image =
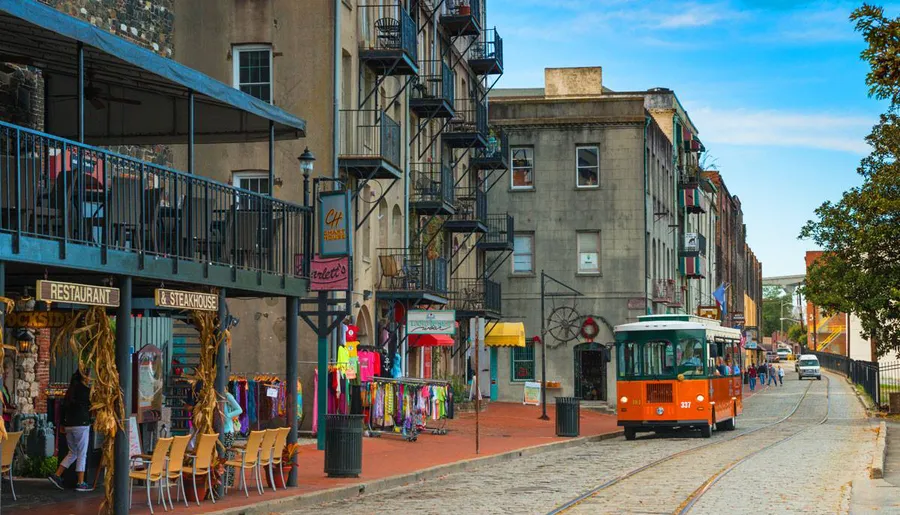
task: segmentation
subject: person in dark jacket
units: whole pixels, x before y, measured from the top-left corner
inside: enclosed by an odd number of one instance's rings
[[[63,458],[55,474],[47,477],[58,489],[63,489],[62,474],[75,462],[77,478],[76,490],[80,492],[89,492],[92,488],[84,480],[91,422],[90,378],[82,375],[80,371],[76,371],[73,375],[62,405],[63,415],[63,424],[61,429],[65,432],[69,450],[67,455]]]

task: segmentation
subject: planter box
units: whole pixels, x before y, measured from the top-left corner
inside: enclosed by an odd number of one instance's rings
[[[183,474],[185,494],[188,502],[195,502],[202,501],[206,498],[208,486],[206,476],[197,476],[196,487],[197,495],[200,499],[196,499],[194,495],[194,490],[191,484],[193,477],[191,474]]]

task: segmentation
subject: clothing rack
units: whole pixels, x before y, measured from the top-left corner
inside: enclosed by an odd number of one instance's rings
[[[427,427],[428,414],[421,414],[414,411],[411,417],[413,422],[408,424],[409,419],[404,420],[404,427],[402,432],[396,432],[396,425],[390,426],[393,430],[374,429],[373,424],[373,409],[375,405],[375,397],[370,397],[369,414],[367,418],[367,436],[374,437],[379,437],[383,435],[397,435],[410,442],[416,442],[419,432],[418,416],[422,416],[422,428]],[[450,382],[445,380],[439,380],[412,378],[386,378],[376,377],[369,383],[388,384],[395,384],[415,388],[413,396],[413,403],[421,387],[434,386],[447,387],[449,392]],[[438,435],[444,435],[448,433],[446,427],[447,417],[439,417],[439,427],[430,429],[431,434]]]

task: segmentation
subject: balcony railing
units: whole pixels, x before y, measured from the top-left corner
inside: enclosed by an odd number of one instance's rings
[[[154,164],[6,123],[0,121],[0,231],[14,233],[14,242],[25,236],[59,241],[62,255],[69,244],[96,247],[247,269],[286,276],[301,276],[301,270],[295,267],[295,258],[302,254],[304,217],[309,216],[308,209],[249,191],[222,184],[201,176],[187,174]]]
[[[376,289],[382,291],[400,291],[417,292],[421,291],[439,294],[446,294],[448,281],[448,262],[445,257],[427,252],[399,248],[378,248],[380,278]]]
[[[512,216],[508,214],[491,214],[486,217],[487,232],[479,244],[483,246],[499,246],[512,248],[514,241],[514,220]]]
[[[477,35],[480,30],[482,0],[448,0],[441,3],[441,7],[440,22],[451,36]]]
[[[399,51],[404,53],[414,64],[417,60],[417,35],[416,24],[407,11],[400,3],[386,3],[375,0],[364,0],[358,7],[359,25],[361,34],[359,40],[361,50],[384,51]]]
[[[447,63],[440,60],[424,61],[419,63],[420,72],[412,87],[411,95],[411,99],[441,99],[446,101],[451,104],[454,102],[455,94],[455,82],[456,76]]]
[[[487,105],[483,102],[471,98],[457,99],[455,105],[455,115],[451,120],[446,133],[476,133],[486,138],[488,134],[488,116]]]
[[[400,125],[383,111],[370,109],[366,110],[340,110],[341,135],[339,158],[380,158],[397,167],[401,167],[401,136]]]
[[[474,44],[470,50],[468,58],[472,70],[477,74],[498,74],[503,72],[503,40],[499,35],[496,28],[483,31],[478,41]]]
[[[501,284],[485,278],[451,278],[449,298],[451,309],[466,312],[487,312],[499,314],[501,310]]]
[[[509,141],[507,133],[501,129],[491,128],[487,140],[487,146],[483,148],[478,148],[474,150],[474,155],[471,161],[471,165],[478,169],[493,170],[508,169],[508,161],[510,153]]]
[[[487,218],[487,196],[481,187],[461,187],[457,188],[456,201],[456,214],[451,218],[454,224],[461,222],[469,222],[486,224]]]
[[[455,193],[453,172],[449,165],[434,162],[410,163],[411,191],[410,202],[446,203],[453,205]]]

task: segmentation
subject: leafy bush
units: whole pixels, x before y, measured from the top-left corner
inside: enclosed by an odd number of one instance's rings
[[[58,458],[55,456],[45,458],[28,456],[21,462],[21,476],[31,478],[44,478],[54,473],[58,466]]]

